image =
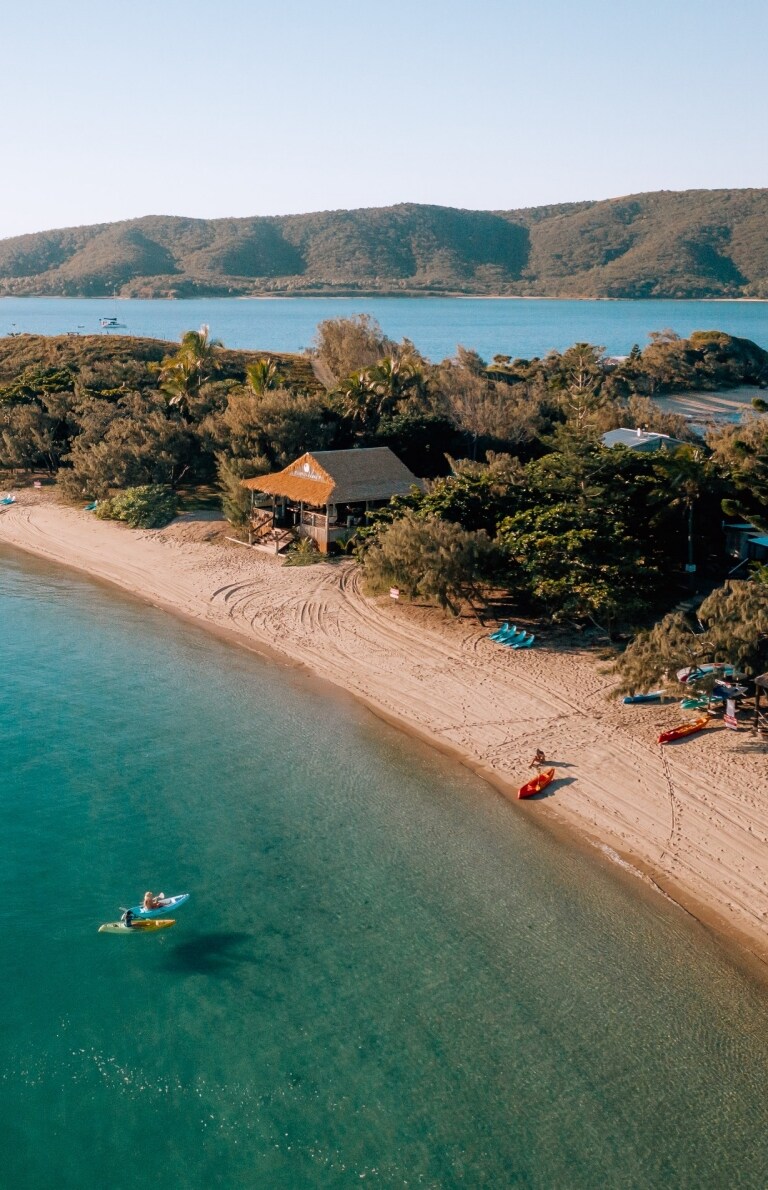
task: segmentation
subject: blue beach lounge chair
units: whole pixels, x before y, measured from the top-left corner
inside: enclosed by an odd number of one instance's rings
[[[523,629],[515,629],[514,631],[509,633],[502,638],[499,642],[507,646],[513,646],[518,642],[524,639],[526,635],[526,631]]]

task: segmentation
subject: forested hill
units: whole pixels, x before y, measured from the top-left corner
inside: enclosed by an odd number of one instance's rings
[[[497,212],[472,211],[414,204],[289,216],[207,220],[152,216],[124,222],[41,232],[0,241],[0,295],[35,295],[169,297],[264,294],[451,293],[565,297],[654,298],[768,297],[768,189],[650,193],[609,200]]]

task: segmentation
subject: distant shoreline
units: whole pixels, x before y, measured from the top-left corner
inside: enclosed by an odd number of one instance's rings
[[[631,302],[652,305],[658,303],[735,304],[768,304],[768,298],[746,297],[708,297],[704,298],[684,297],[617,297],[557,295],[480,294],[457,291],[446,292],[401,291],[367,291],[231,294],[210,293],[185,296],[169,295],[146,296],[99,294],[6,293],[0,294],[0,300],[42,300],[118,302],[137,301],[189,302],[211,300],[254,301],[317,300],[394,300],[401,299],[544,302],[573,302],[619,304]]]

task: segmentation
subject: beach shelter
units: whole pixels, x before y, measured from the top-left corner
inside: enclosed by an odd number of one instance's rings
[[[278,541],[281,534],[289,542],[294,534],[314,540],[322,554],[351,537],[358,526],[364,524],[368,513],[387,504],[393,496],[408,494],[414,486],[423,488],[423,484],[387,446],[329,451],[308,452],[281,471],[244,480],[242,485],[251,492],[251,541],[257,545],[261,539]]]

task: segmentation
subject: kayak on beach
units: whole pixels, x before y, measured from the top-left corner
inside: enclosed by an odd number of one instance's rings
[[[704,729],[709,722],[709,716],[705,715],[694,721],[684,724],[679,725],[661,733],[658,737],[658,743],[661,744],[673,741],[698,732]]]
[[[185,893],[167,897],[163,897],[155,908],[151,909],[147,909],[142,905],[131,907],[132,914],[137,918],[147,919],[158,918],[169,911],[177,909],[189,899],[190,893]]]
[[[98,932],[114,932],[121,933],[150,932],[169,928],[175,925],[175,919],[139,919],[128,925],[123,921],[104,923],[99,927]]]
[[[623,702],[625,705],[645,703],[656,702],[661,701],[662,697],[662,691],[655,691],[651,692],[624,696]]]
[[[526,798],[532,796],[541,791],[553,781],[555,774],[555,769],[551,768],[541,772],[521,787],[518,792],[518,799]]]

